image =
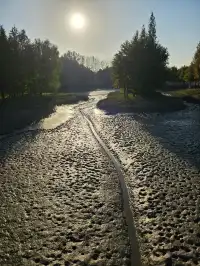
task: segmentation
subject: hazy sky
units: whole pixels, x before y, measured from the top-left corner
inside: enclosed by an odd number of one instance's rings
[[[0,0],[0,22],[8,31],[15,24],[17,28],[24,28],[27,32],[30,38],[47,38],[53,43],[57,45],[61,53],[70,49],[86,55],[94,55],[102,59],[110,60],[119,47],[121,43],[127,39],[131,39],[136,30],[141,28],[142,24],[148,24],[149,16],[152,10],[154,12],[157,23],[157,34],[160,41],[163,45],[167,46],[170,54],[170,65],[181,65],[190,63],[198,42],[200,41],[200,0]],[[68,15],[74,12],[81,12],[87,17],[88,23],[87,29],[83,32],[72,31],[68,25]]]

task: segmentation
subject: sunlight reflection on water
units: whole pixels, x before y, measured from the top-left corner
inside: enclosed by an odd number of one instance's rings
[[[55,108],[55,112],[53,113],[48,117],[43,119],[38,123],[34,125],[29,126],[27,129],[29,130],[44,129],[48,130],[49,129],[53,129],[64,123],[70,119],[73,115],[74,111],[74,105],[61,105],[63,106],[58,106]]]
[[[97,108],[94,108],[94,111],[95,115],[105,115],[105,112],[104,111]]]

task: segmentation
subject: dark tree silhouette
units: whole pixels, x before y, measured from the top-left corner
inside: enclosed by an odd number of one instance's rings
[[[38,39],[31,41],[24,30],[19,31],[15,26],[10,30],[8,35],[2,25],[0,27],[0,57],[1,61],[0,68],[0,93],[2,100],[6,97],[18,97],[26,94],[35,95],[45,93],[55,93],[59,90],[66,91],[77,91],[90,90],[99,87],[111,87],[111,83],[109,78],[110,73],[107,68],[107,63],[98,59],[93,56],[83,56],[73,51],[69,51],[64,55],[60,57],[59,56],[58,48],[47,40],[43,41]]]
[[[168,54],[167,49],[160,44],[157,39],[156,34],[156,24],[154,16],[152,12],[150,19],[148,29],[148,33],[143,25],[141,32],[136,32],[131,41],[127,41],[122,44],[119,52],[114,56],[113,63],[113,75],[114,85],[119,87],[124,88],[124,93],[126,99],[129,91],[133,91],[133,93],[137,94],[148,95],[152,95],[156,90],[161,88],[166,81],[167,73]]]

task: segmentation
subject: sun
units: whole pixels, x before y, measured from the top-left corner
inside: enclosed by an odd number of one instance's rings
[[[75,13],[71,16],[70,21],[70,25],[73,29],[77,29],[78,30],[83,29],[86,25],[86,20],[84,15],[80,13]]]

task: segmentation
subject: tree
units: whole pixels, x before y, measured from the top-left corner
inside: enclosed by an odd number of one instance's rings
[[[179,71],[177,67],[173,66],[173,67],[168,68],[168,71],[167,80],[173,82],[178,82],[179,80]]]
[[[0,89],[1,97],[5,99],[5,95],[12,97],[20,96],[25,94],[41,94],[44,92],[55,92],[59,88],[60,74],[60,64],[59,53],[57,47],[49,42],[48,40],[42,41],[38,39],[33,42],[29,39],[24,29],[20,31],[14,26],[7,35],[2,25],[0,28],[0,56],[1,60],[0,71]],[[74,56],[78,56],[75,53]]]
[[[197,46],[196,51],[194,55],[193,61],[192,64],[193,62],[194,72],[194,76],[195,80],[198,80],[199,82],[200,78],[200,41]]]
[[[107,88],[112,86],[110,68],[107,67],[107,63],[103,61],[102,62],[98,59],[93,56],[83,56],[72,51],[68,51],[67,53],[63,55],[60,59],[61,65],[61,75],[60,73],[61,89],[63,91],[90,90],[96,87]]]
[[[178,69],[178,76],[180,81],[184,82],[185,80],[186,73],[188,69],[188,66],[184,66],[186,65],[183,66]]]
[[[112,71],[110,67],[105,67],[107,68],[101,69],[95,74],[95,83],[96,87],[101,88],[110,88],[112,87],[111,72]]]
[[[5,30],[2,25],[1,27],[0,25],[0,91],[2,99],[4,99],[6,94],[8,94],[9,82],[10,82],[9,71],[8,72],[9,68],[8,68],[10,61],[10,49],[8,41]]]
[[[59,57],[59,53],[57,47],[53,45],[47,40],[43,41],[45,42],[40,42],[38,43],[39,47],[38,62],[39,72],[38,70],[39,88],[39,92],[53,92],[57,90],[59,86],[59,70],[60,66]]]
[[[61,89],[62,91],[83,90],[87,90],[93,88],[94,84],[94,74],[90,68],[89,69],[91,57],[86,57],[82,56],[75,57],[72,56],[73,52],[69,51],[67,53],[63,55],[60,59],[61,63],[61,75],[60,73]],[[85,63],[88,67],[87,67],[83,64]],[[82,59],[78,60],[79,57]]]
[[[28,66],[30,63],[29,58],[27,52],[28,52],[28,48],[30,44],[30,41],[27,35],[26,34],[25,30],[21,30],[18,34],[18,52],[17,50],[18,56],[18,66],[17,85],[15,85],[15,90],[17,90],[17,93],[23,94],[29,92],[27,91],[28,79]]]
[[[112,63],[113,75],[113,81],[114,87],[123,88],[124,88],[124,97],[127,98],[127,80],[128,74],[126,70],[126,61],[127,55],[123,55],[121,51],[115,55]]]
[[[153,42],[155,43],[157,38],[156,33],[156,22],[155,17],[152,11],[149,22],[148,35],[149,37],[152,41]]]
[[[18,30],[14,25],[7,36],[3,26],[0,26],[0,90],[1,98],[10,97],[18,97],[26,94],[35,95],[47,92],[56,93],[61,86],[61,90],[85,90],[92,89],[95,87],[110,87],[110,68],[107,68],[107,63],[98,59],[93,56],[83,56],[74,51],[68,51],[64,56],[60,57],[59,56],[58,48],[47,40],[42,40],[38,39],[31,41],[24,30]]]
[[[183,79],[183,81],[187,82],[191,82],[194,81],[195,78],[194,73],[194,65],[192,64],[186,68],[185,69]]]
[[[156,90],[161,88],[166,80],[167,74],[168,53],[166,48],[160,45],[161,44],[157,41],[156,32],[156,24],[154,16],[152,12],[148,28],[148,33],[143,25],[142,29],[139,35],[138,30],[131,41],[127,41],[122,44],[119,52],[114,56],[113,63],[113,72],[114,82],[119,84],[119,86],[124,88],[125,96],[127,99],[127,92],[130,91],[130,87],[136,94],[148,95],[152,95]]]
[[[19,42],[19,32],[18,30],[15,26],[10,30],[8,38],[10,50],[10,58],[11,58],[9,70],[10,70],[9,72],[11,79],[10,85],[9,88],[9,92],[10,96],[15,96],[18,94],[19,86],[19,80],[18,78],[20,74],[20,70],[18,67],[20,64]]]
[[[139,37],[139,33],[138,29],[133,37],[132,42],[134,44],[136,44],[138,41]]]

